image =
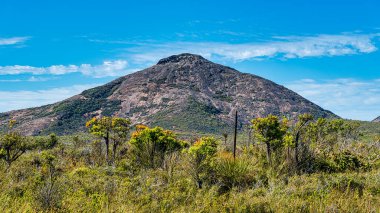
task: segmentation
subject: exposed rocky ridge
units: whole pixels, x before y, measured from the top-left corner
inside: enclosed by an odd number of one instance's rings
[[[376,118],[371,122],[380,122],[380,116]]]
[[[0,122],[4,123],[10,118],[18,120],[20,124],[17,128],[26,134],[46,134],[52,132],[63,134],[84,130],[84,122],[94,116],[105,115],[113,115],[131,118],[134,123],[144,123],[150,125],[160,125],[164,127],[181,131],[193,131],[209,133],[220,132],[230,127],[233,122],[233,112],[238,108],[240,126],[248,124],[251,118],[265,116],[269,114],[284,115],[293,118],[302,113],[311,113],[317,117],[337,117],[333,113],[325,110],[290,90],[273,82],[251,74],[242,73],[232,68],[213,63],[198,55],[186,54],[180,54],[161,59],[156,65],[138,72],[120,78],[102,86],[87,90],[82,93],[64,101],[54,104],[36,108],[14,111],[0,114]]]

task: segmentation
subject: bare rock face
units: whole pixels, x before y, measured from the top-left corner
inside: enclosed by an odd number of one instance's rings
[[[301,113],[310,113],[317,117],[338,117],[332,113],[323,109],[290,90],[273,82],[251,74],[242,73],[234,69],[211,62],[198,55],[188,54],[181,54],[162,59],[155,65],[146,69],[120,78],[102,86],[87,90],[80,94],[64,101],[54,104],[37,108],[16,111],[0,114],[0,120],[15,118],[20,121],[19,130],[27,134],[47,134],[53,131],[61,135],[84,130],[85,121],[95,116],[111,116],[128,117],[135,123],[144,123],[148,125],[158,125],[178,131],[191,132],[218,133],[232,127],[234,110],[238,110],[240,127],[248,124],[251,119],[272,114],[294,118]]]
[[[380,116],[378,117],[371,122],[380,122]]]

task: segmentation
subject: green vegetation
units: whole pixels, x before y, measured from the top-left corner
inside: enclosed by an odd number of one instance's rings
[[[29,144],[28,144],[26,140],[22,135],[17,132],[11,131],[15,123],[14,119],[9,122],[8,131],[1,137],[0,142],[0,158],[1,158],[5,161],[7,165],[7,169],[9,169],[12,163],[15,161],[29,149],[33,146]]]
[[[105,116],[110,116],[120,109],[121,101],[119,100],[113,100],[107,99],[118,87],[123,82],[123,77],[107,84],[87,90],[82,93],[80,98],[76,97],[53,105],[42,106],[40,110],[37,109],[36,118],[43,118],[47,116],[53,116],[57,118],[46,128],[39,132],[39,135],[47,135],[51,133],[54,133],[58,135],[70,134],[74,132],[85,131],[85,124],[88,118],[94,116],[87,113],[99,111]],[[52,106],[52,111],[48,108]]]
[[[105,99],[100,99],[90,98],[85,100],[77,99],[62,103],[56,106],[51,113],[55,113],[58,115],[59,119],[41,133],[43,134],[53,132],[59,134],[69,134],[72,132],[77,132],[78,124],[81,124],[80,130],[84,130],[84,125],[86,122],[86,117],[82,115],[84,115],[88,112],[93,112],[98,110],[102,110],[102,115],[108,116],[112,114],[120,108],[120,101],[113,101]]]
[[[271,115],[253,120],[249,130],[253,135],[247,139],[244,132],[238,136],[239,143],[236,159],[232,155],[227,132],[185,140],[173,132],[159,127],[152,128],[142,125],[131,126],[129,119],[110,117],[95,118],[87,122],[88,134],[57,136],[53,134],[48,136],[26,137],[13,130],[16,121],[11,121],[8,126],[0,135],[0,212],[183,212],[377,212],[380,208],[380,144],[378,132],[366,129],[364,123],[334,119],[314,119],[311,115],[303,114],[296,120],[288,120]]]
[[[110,164],[116,160],[117,150],[118,146],[125,142],[129,131],[131,123],[129,119],[106,117],[106,116],[99,119],[95,118],[95,117],[86,123],[86,127],[89,128],[90,133],[94,135],[99,137],[104,140],[106,148],[106,161]],[[112,139],[113,145],[112,160],[110,159],[109,154],[109,147]]]
[[[268,117],[264,118],[259,118],[255,119],[252,121],[254,130],[255,130],[256,136],[260,141],[264,142],[266,146],[267,160],[269,164],[272,164],[272,155],[271,153],[278,150],[278,149],[282,147],[284,141],[283,139],[287,131],[288,126],[287,125],[287,121],[280,122],[277,117],[273,115],[269,115]]]
[[[132,159],[134,163],[139,165],[144,168],[162,168],[166,166],[165,158],[169,156],[169,158],[175,153],[183,149],[187,144],[184,142],[177,139],[176,137],[171,131],[165,130],[159,127],[152,128],[152,129],[145,126],[139,125],[136,130],[131,137],[130,143],[131,147]]]
[[[154,121],[152,124],[154,126],[161,126],[165,128],[171,129],[188,130],[194,134],[208,134],[210,133],[215,134],[219,134],[219,130],[220,131],[228,130],[229,126],[226,122],[216,116],[221,113],[218,109],[211,105],[207,105],[199,102],[192,98],[189,98],[188,103],[185,110],[178,112],[176,108],[171,108],[164,110],[152,115],[150,119]]]

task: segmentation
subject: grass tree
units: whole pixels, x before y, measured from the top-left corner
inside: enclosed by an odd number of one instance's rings
[[[255,136],[262,142],[266,144],[266,151],[268,163],[271,165],[272,163],[272,159],[271,155],[273,150],[283,145],[283,138],[286,133],[288,128],[287,121],[285,118],[281,122],[278,117],[273,115],[270,115],[264,118],[257,118],[252,120],[252,126],[255,131]]]
[[[109,117],[105,116],[100,118],[94,118],[87,122],[86,126],[89,130],[91,134],[95,135],[103,139],[105,143],[106,147],[106,160],[108,164],[111,164],[111,161],[109,153],[111,140],[113,140],[113,152],[114,160],[116,151],[118,145],[124,140],[125,140],[129,131],[129,127],[131,123],[129,119],[120,118],[114,117]]]

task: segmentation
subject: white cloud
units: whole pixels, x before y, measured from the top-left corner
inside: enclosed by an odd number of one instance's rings
[[[57,79],[55,78],[50,78],[40,77],[32,76],[26,79],[0,79],[0,82],[41,82],[48,81],[53,79]]]
[[[212,42],[179,42],[159,44],[149,44],[149,43],[128,49],[133,60],[139,63],[150,62],[155,62],[159,59],[171,55],[186,52],[198,54],[211,59],[215,58],[225,60],[240,61],[253,59],[276,58],[274,57],[285,59],[296,58],[315,57],[330,56],[328,57],[336,56],[371,53],[377,50],[373,40],[377,37],[380,37],[380,34],[370,34],[366,35],[360,34],[343,34],[339,35],[328,35],[306,36],[273,37],[272,41],[257,43],[251,43],[235,44]]]
[[[31,76],[31,77],[26,80],[26,81],[31,82],[43,82],[48,81],[56,78],[51,78],[39,77]]]
[[[92,88],[99,85],[97,84],[87,84],[85,85],[76,85],[68,87],[56,88],[51,89],[47,90],[29,91],[0,91],[0,95],[1,99],[0,104],[0,112],[4,112],[12,110],[21,109],[32,107],[43,106],[41,105],[51,104],[56,102],[61,101],[74,95],[78,94],[87,89]]]
[[[339,79],[324,81],[316,81],[309,79],[290,83],[286,85],[289,88],[324,108],[332,111],[338,115],[344,118],[363,120],[371,120],[380,115],[380,88],[379,79],[365,81],[361,81],[353,79]]]
[[[114,61],[105,61],[100,65],[82,64],[78,66],[76,65],[55,65],[47,67],[19,66],[21,65],[5,66],[0,66],[0,75],[12,75],[23,74],[28,73],[26,74],[40,75],[44,74],[57,75],[61,75],[71,73],[81,73],[84,75],[90,76],[98,78],[109,76],[121,76],[135,71],[137,70],[131,69],[127,69],[128,65],[127,61],[123,60],[116,60]]]
[[[28,37],[13,37],[11,38],[0,38],[0,46],[3,45],[13,45],[23,43],[30,38]]]

